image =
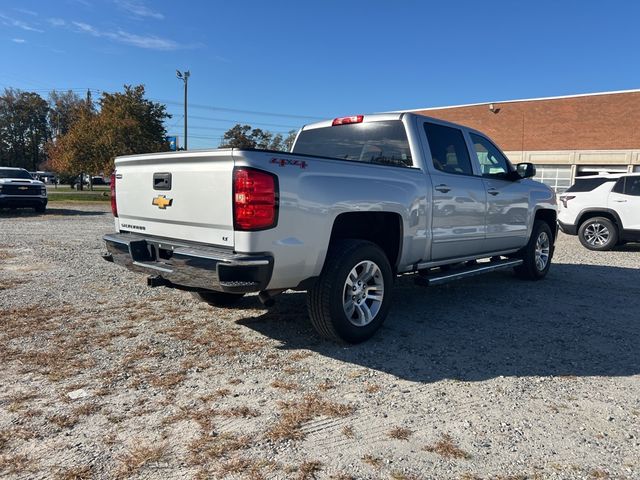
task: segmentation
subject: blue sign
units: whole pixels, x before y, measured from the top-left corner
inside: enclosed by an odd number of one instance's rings
[[[170,150],[173,151],[177,151],[178,147],[178,137],[176,136],[167,136],[166,139],[169,144]]]

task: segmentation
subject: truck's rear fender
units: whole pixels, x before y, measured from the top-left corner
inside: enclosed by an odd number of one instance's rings
[[[279,189],[279,207],[278,224],[275,228],[259,232],[235,231],[235,250],[239,252],[269,252],[274,258],[274,271],[268,289],[294,288],[303,280],[318,276],[324,264],[333,232],[344,232],[343,215],[373,212],[395,215],[399,224],[397,230],[402,238],[394,242],[382,241],[382,248],[389,253],[391,263],[400,271],[405,271],[422,259],[429,240],[426,226],[428,210],[427,205],[430,189],[426,188],[427,178],[421,170],[414,168],[393,167],[281,153],[234,150],[235,167],[247,166],[275,173],[278,177]],[[376,228],[363,231],[364,238],[372,239]],[[358,224],[363,225],[358,216]]]

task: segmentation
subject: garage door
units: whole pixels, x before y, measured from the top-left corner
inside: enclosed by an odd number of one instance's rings
[[[571,186],[571,166],[545,165],[536,165],[536,175],[534,179],[543,183],[544,183],[553,189],[557,193],[562,193]]]

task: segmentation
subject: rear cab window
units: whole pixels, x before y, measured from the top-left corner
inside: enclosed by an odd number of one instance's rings
[[[425,122],[424,127],[430,150],[434,168],[446,173],[468,175],[473,175],[473,171],[471,161],[462,130],[446,126]]]
[[[412,167],[413,163],[409,143],[404,124],[399,120],[389,120],[347,124],[302,130],[299,134],[293,149],[292,153],[318,156],[344,160],[401,167]]]

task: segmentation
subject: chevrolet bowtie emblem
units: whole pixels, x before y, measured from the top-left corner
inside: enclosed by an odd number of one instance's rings
[[[156,206],[163,210],[172,205],[173,199],[169,198],[168,197],[167,199],[165,195],[160,195],[158,196],[153,198],[152,203],[152,205]]]
[[[19,188],[18,186],[18,190],[28,190],[28,187],[24,186],[20,186]]]

